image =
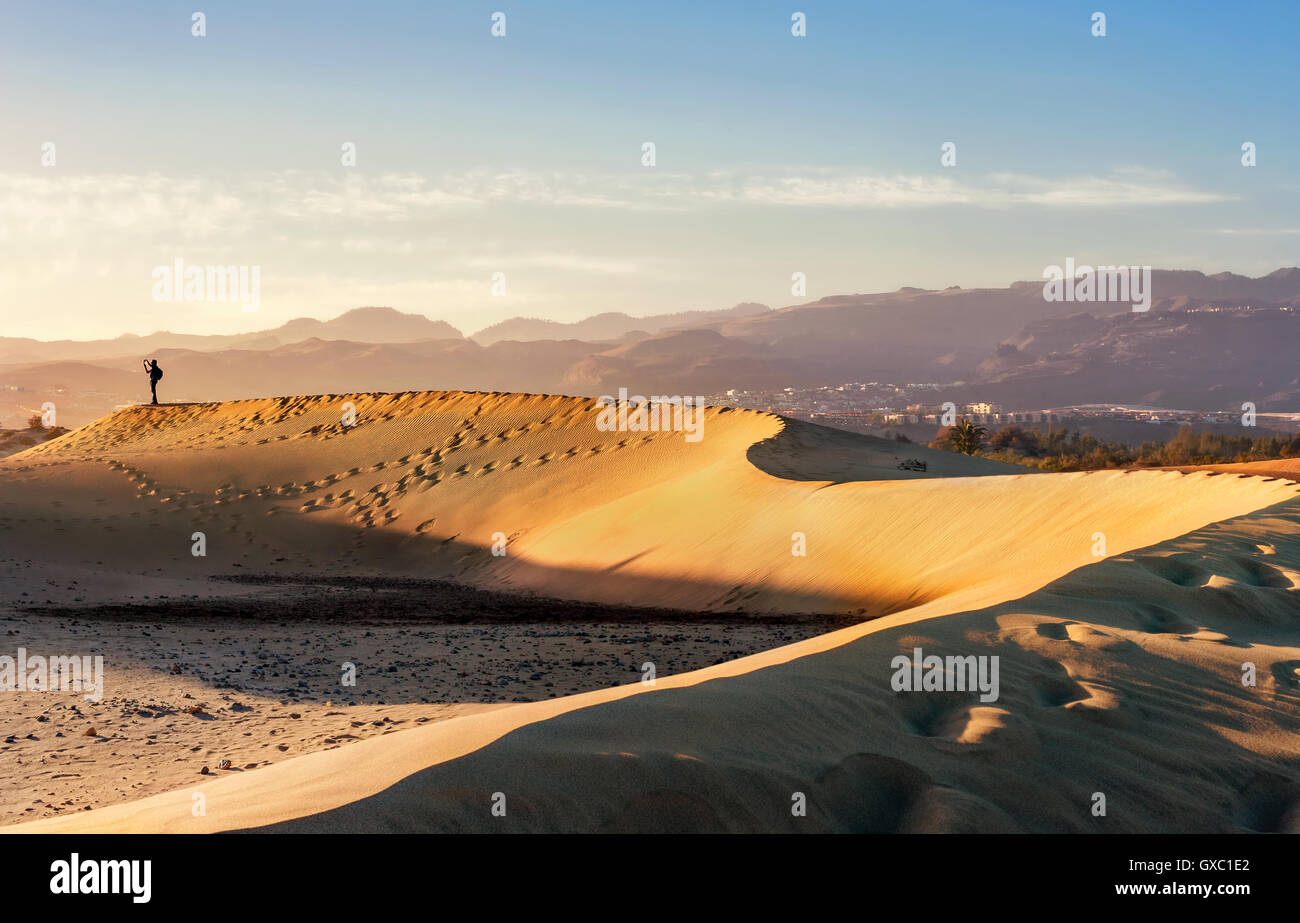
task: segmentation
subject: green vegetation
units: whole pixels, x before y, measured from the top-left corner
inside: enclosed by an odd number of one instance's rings
[[[984,445],[988,430],[963,417],[956,425],[941,429],[935,441],[930,446],[969,455],[974,455],[980,452]]]
[[[1017,426],[1003,427],[992,434],[984,448],[975,450],[982,457],[1053,471],[1071,471],[1134,467],[1158,467],[1247,462],[1300,457],[1300,435],[1290,437],[1274,435],[1258,437],[1197,432],[1185,425],[1167,442],[1149,442],[1136,447],[1108,441],[1066,429],[1047,434]],[[954,436],[960,425],[940,431],[931,447],[960,451],[958,441],[967,437]]]

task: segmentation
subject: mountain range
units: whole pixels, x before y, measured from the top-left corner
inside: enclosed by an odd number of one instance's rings
[[[270,330],[228,337],[162,333],[95,341],[42,341],[0,337],[0,399],[0,425],[12,426],[47,400],[56,402],[64,425],[78,425],[115,407],[148,396],[139,358],[156,356],[167,373],[160,387],[164,400],[191,401],[368,390],[465,389],[601,395],[626,387],[634,394],[709,394],[731,389],[803,388],[853,381],[936,382],[952,400],[995,400],[1019,409],[1110,400],[1218,410],[1252,400],[1260,410],[1300,410],[1300,313],[1300,269],[1285,268],[1259,278],[1185,271],[1153,271],[1151,311],[1137,314],[1125,303],[1046,302],[1041,283],[1020,282],[1001,289],[902,289],[891,293],[839,295],[777,309],[746,302],[720,311],[697,311],[638,318],[610,312],[570,324],[516,317],[467,337],[444,322],[383,307],[358,308],[326,322],[303,317]]]
[[[629,336],[640,338],[669,331],[708,325],[726,320],[749,317],[771,311],[768,306],[755,303],[741,303],[729,309],[714,311],[699,310],[638,318],[619,312],[606,312],[571,324],[535,318],[513,318],[490,326],[472,335],[472,339],[485,347],[503,340],[531,341],[549,339],[578,339],[590,341],[618,340]]]

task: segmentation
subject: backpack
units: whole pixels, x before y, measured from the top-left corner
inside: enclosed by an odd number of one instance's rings
[[[161,380],[163,377],[163,370],[158,366],[154,366],[153,372],[157,375],[152,379],[155,381]]]

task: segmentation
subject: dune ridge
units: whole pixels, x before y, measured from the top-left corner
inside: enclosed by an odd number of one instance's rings
[[[97,509],[114,546],[95,550],[112,573],[131,564],[116,549],[150,548],[148,579],[196,580],[241,571],[307,575],[342,562],[345,572],[452,579],[487,588],[609,603],[655,604],[708,611],[891,612],[976,586],[1023,585],[1002,562],[1013,556],[1026,572],[1058,574],[1094,559],[1094,533],[1104,533],[1107,554],[1145,545],[1281,500],[1295,490],[1284,482],[1203,483],[1203,474],[1104,472],[1047,476],[992,462],[784,421],[775,414],[708,408],[701,442],[686,442],[682,433],[600,432],[593,400],[537,395],[426,392],[321,396],[126,409],[5,462],[10,533],[17,524],[40,559],[83,568],[83,545],[63,540],[83,509]],[[925,475],[896,469],[903,455],[932,460]],[[53,515],[23,515],[50,495],[58,493]],[[191,536],[200,530],[206,537],[206,556],[191,555]],[[819,477],[791,481],[792,465]],[[342,425],[346,407],[355,406],[356,426]],[[801,534],[807,554],[793,554]]]

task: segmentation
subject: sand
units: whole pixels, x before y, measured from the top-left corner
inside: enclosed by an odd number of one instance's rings
[[[599,432],[594,402],[562,397],[447,392],[278,399],[128,409],[0,463],[0,601],[15,618],[40,619],[39,610],[138,606],[183,600],[257,606],[285,590],[222,578],[241,572],[295,585],[345,577],[433,580],[604,606],[671,606],[700,618],[870,619],[707,667],[662,670],[656,679],[509,704],[475,702],[427,677],[392,689],[385,713],[404,729],[336,746],[354,719],[313,700],[312,728],[295,732],[295,755],[152,795],[181,781],[174,774],[116,793],[124,803],[14,826],[9,830],[204,831],[261,828],[355,830],[1290,830],[1295,823],[1300,502],[1285,469],[1042,474],[744,411],[709,410],[699,443],[675,433]],[[1003,660],[999,701],[893,692],[890,659],[917,646],[939,653],[996,654]],[[219,701],[211,674],[181,682],[118,639],[117,681],[138,700],[169,707],[186,694]],[[263,691],[256,732],[273,724],[273,691]],[[903,457],[927,459],[927,473],[898,471]],[[135,771],[148,777],[156,758],[132,752]],[[1258,686],[1240,685],[1244,661],[1256,663]],[[199,651],[191,626],[168,642]],[[320,647],[311,628],[294,666]],[[346,402],[357,406],[357,427],[339,425]],[[206,533],[207,556],[190,555],[196,531]],[[1108,796],[1108,815],[1094,816],[1095,792]],[[506,816],[491,813],[493,793],[505,795]],[[797,792],[807,800],[806,817],[790,813]],[[195,792],[204,794],[206,813],[192,813]]]

